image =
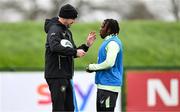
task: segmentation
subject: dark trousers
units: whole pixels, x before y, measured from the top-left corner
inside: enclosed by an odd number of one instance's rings
[[[51,95],[52,105],[53,111],[51,112],[60,112],[64,111],[68,112],[72,112],[74,111],[73,96],[73,91],[72,86],[70,80],[71,79],[60,79],[46,78],[46,80],[48,84]]]
[[[118,94],[117,92],[113,92],[105,90],[99,89],[97,91],[97,99],[96,104],[97,108],[97,112],[114,112],[115,106],[116,106],[116,102]]]

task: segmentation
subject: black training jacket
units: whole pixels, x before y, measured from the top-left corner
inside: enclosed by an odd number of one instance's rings
[[[45,54],[45,78],[56,78],[71,79],[73,75],[74,71],[74,59],[76,56],[77,50],[76,45],[75,45],[73,40],[71,31],[64,25],[59,22],[57,17],[55,17],[51,19],[46,19],[45,22],[44,28],[46,33],[47,33],[46,45],[44,46],[46,47]],[[79,48],[83,49],[86,53],[88,49],[88,47],[84,44],[77,48]]]

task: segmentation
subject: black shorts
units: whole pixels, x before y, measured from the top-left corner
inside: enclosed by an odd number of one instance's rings
[[[48,84],[51,95],[52,104],[53,108],[53,112],[69,111],[74,111],[73,96],[73,89],[71,84],[70,79],[53,79],[47,78],[46,80]]]
[[[116,101],[118,96],[118,92],[114,92],[100,89],[98,89],[97,92],[97,102],[96,100],[97,111],[114,111],[114,109],[116,105]]]

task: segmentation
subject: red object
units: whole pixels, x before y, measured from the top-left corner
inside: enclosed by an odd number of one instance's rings
[[[134,71],[130,70],[126,72],[126,95],[127,93],[126,100],[126,111],[129,112],[176,112],[180,112],[180,71],[166,70],[158,71],[160,70],[140,70]]]

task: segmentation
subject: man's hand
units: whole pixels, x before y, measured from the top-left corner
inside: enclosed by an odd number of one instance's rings
[[[96,38],[96,32],[90,32],[88,36],[86,42],[86,44],[88,47],[92,47],[91,46],[94,42]]]
[[[83,57],[86,53],[83,49],[77,49],[77,52],[76,56],[79,57]]]

